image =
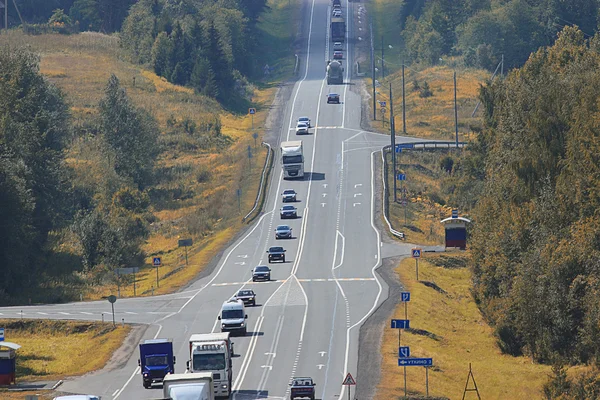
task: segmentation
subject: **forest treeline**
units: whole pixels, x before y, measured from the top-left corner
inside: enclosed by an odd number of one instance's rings
[[[154,161],[160,149],[158,142],[159,131],[155,119],[149,114],[133,105],[116,77],[112,75],[106,85],[103,97],[98,105],[99,114],[80,126],[74,126],[63,93],[39,73],[39,57],[23,49],[2,46],[0,50],[0,148],[0,256],[4,260],[0,282],[0,304],[12,304],[26,287],[30,296],[36,287],[39,294],[50,287],[60,274],[75,279],[74,270],[91,276],[90,284],[115,279],[114,268],[144,265],[145,256],[141,247],[148,235],[148,225],[153,218],[148,209],[150,204],[146,189],[154,180]],[[79,159],[75,166],[66,163],[66,157],[76,138],[85,139],[86,145],[95,147],[95,159]],[[66,300],[63,292],[57,291],[33,300],[55,301]]]
[[[422,62],[426,64],[437,64],[442,56],[459,56],[463,58],[466,65],[494,70],[504,54],[505,68],[520,67],[528,59],[529,55],[541,46],[551,45],[564,26],[576,25],[589,37],[595,34],[599,21],[599,13],[600,5],[597,0],[572,0],[568,1],[550,0],[401,0],[397,20],[401,28],[407,60],[411,62]]]
[[[581,30],[567,26],[559,35],[554,45],[536,51],[522,67],[513,71],[503,80],[497,80],[481,88],[484,116],[484,128],[473,144],[469,156],[457,167],[464,176],[463,182],[477,181],[482,188],[472,213],[474,223],[469,241],[472,253],[473,294],[480,308],[493,327],[501,349],[510,355],[527,355],[537,362],[559,365],[582,364],[596,365],[600,360],[600,128],[600,35],[587,39]],[[592,396],[578,397],[572,393],[583,390],[581,382],[573,384],[558,367],[555,381],[546,388],[553,398],[571,393],[568,398],[596,398]],[[472,184],[452,186],[458,190],[471,191]],[[597,384],[588,386],[589,390],[600,390]],[[595,381],[588,375],[584,379]]]

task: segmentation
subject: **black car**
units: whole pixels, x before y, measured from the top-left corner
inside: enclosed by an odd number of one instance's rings
[[[268,262],[270,263],[276,261],[281,261],[284,263],[286,262],[285,257],[285,252],[287,251],[280,246],[273,246],[272,248],[271,246],[267,252],[268,254]]]
[[[267,266],[256,266],[252,271],[252,278],[253,282],[257,281],[258,280],[263,280],[270,281],[271,277],[270,273],[271,269]]]
[[[327,99],[327,103],[333,103],[340,104],[340,98],[339,94],[331,93],[329,93]]]
[[[254,306],[256,305],[256,296],[253,290],[246,289],[242,289],[235,295],[235,299],[241,300],[246,304]]]
[[[297,208],[292,205],[285,205],[281,208],[280,212],[280,216],[282,219],[287,218],[297,218]]]

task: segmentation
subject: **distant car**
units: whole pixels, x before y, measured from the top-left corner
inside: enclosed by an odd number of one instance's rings
[[[285,202],[296,202],[296,194],[295,190],[291,189],[287,189],[283,191],[282,196],[282,201]]]
[[[298,118],[298,123],[305,123],[310,129],[311,127],[311,120],[307,117],[302,117]]]
[[[291,239],[292,237],[292,228],[287,225],[279,225],[275,230],[275,238],[278,239],[287,238]]]
[[[245,289],[241,289],[243,290],[238,291],[234,298],[238,300],[241,300],[246,304],[254,306],[256,305],[256,295],[253,290]]]
[[[309,132],[309,127],[306,123],[302,122],[298,122],[296,128],[296,134],[308,134]]]
[[[284,263],[286,262],[285,258],[285,254],[286,250],[279,246],[272,246],[274,247],[270,247],[268,251],[267,249],[268,257],[268,262],[270,263],[276,261],[281,261]]]
[[[291,205],[284,205],[281,209],[280,211],[280,215],[281,219],[290,218],[297,218],[297,208]]]
[[[252,278],[253,282],[257,281],[258,280],[263,280],[270,281],[271,279],[271,269],[267,266],[256,266],[252,271]]]
[[[338,50],[334,51],[333,56],[334,59],[343,59],[343,52],[341,51],[336,51]]]
[[[333,16],[336,17],[341,17],[341,9],[337,8],[333,10]]]
[[[315,399],[315,387],[316,383],[309,377],[293,377],[292,380],[290,394],[290,399],[292,400],[300,398],[307,398],[313,400]]]
[[[343,45],[342,42],[334,42],[333,47],[334,50],[341,50],[343,49]]]
[[[327,99],[327,103],[333,103],[340,104],[340,98],[339,94],[333,93],[329,93]]]
[[[341,10],[341,4],[334,4],[333,6],[333,10]]]

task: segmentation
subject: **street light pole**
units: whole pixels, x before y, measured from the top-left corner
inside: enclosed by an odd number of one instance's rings
[[[384,62],[384,48],[383,43],[384,39],[382,35],[381,37],[381,52],[382,70],[382,81],[385,77]]]
[[[394,194],[393,199],[394,197],[394,203],[398,202],[397,201],[397,187],[396,166],[395,133],[395,121],[393,103],[392,83],[390,82],[389,86],[390,108],[390,119],[391,141],[392,154],[393,188]]]
[[[370,27],[371,49],[371,58],[372,80],[372,87],[373,109],[373,120],[376,121],[377,106],[376,105],[376,87],[375,83],[376,79],[375,72],[374,47],[373,28],[371,22]]]

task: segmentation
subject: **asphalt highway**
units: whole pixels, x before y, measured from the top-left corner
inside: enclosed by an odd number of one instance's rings
[[[281,132],[281,140],[303,140],[305,156],[305,180],[282,180],[280,161],[276,162],[263,215],[254,224],[248,232],[228,249],[211,275],[196,282],[183,292],[155,297],[119,299],[115,305],[117,323],[122,321],[149,324],[143,338],[173,338],[177,359],[176,372],[185,372],[185,362],[189,357],[188,339],[191,334],[219,331],[217,317],[222,303],[243,287],[252,288],[257,294],[257,306],[248,308],[248,335],[234,338],[236,356],[234,360],[233,399],[289,399],[289,383],[292,376],[310,376],[317,382],[317,399],[344,399],[348,395],[341,384],[346,373],[351,372],[357,380],[358,336],[360,325],[385,298],[387,289],[375,272],[381,261],[382,243],[374,222],[374,181],[381,178],[373,173],[373,163],[381,147],[389,143],[389,137],[360,130],[361,98],[350,89],[353,34],[352,17],[360,3],[342,2],[350,39],[344,43],[345,85],[327,86],[325,79],[326,60],[331,58],[333,51],[328,32],[330,4],[327,0],[311,0],[305,10],[304,52],[300,54],[303,68],[285,109],[286,128]],[[149,399],[162,397],[160,386],[150,389],[143,388],[137,364],[138,354],[135,350],[126,364],[111,371],[102,371],[65,382],[60,389],[69,392],[101,395],[103,399]],[[56,305],[0,308],[0,318],[49,318],[95,320],[112,318],[109,302],[99,301]],[[272,281],[253,283],[250,278],[253,266],[267,264],[266,248],[277,244],[285,246],[287,263],[272,263]],[[280,221],[281,193],[289,188],[298,192],[298,219]],[[294,127],[299,116],[309,116],[314,127],[307,136],[296,137]],[[283,222],[293,228],[293,239],[275,240],[274,228]],[[326,95],[331,92],[340,93],[342,104],[327,104]],[[416,139],[397,137],[398,144]],[[402,250],[408,255],[411,246],[406,244]]]

